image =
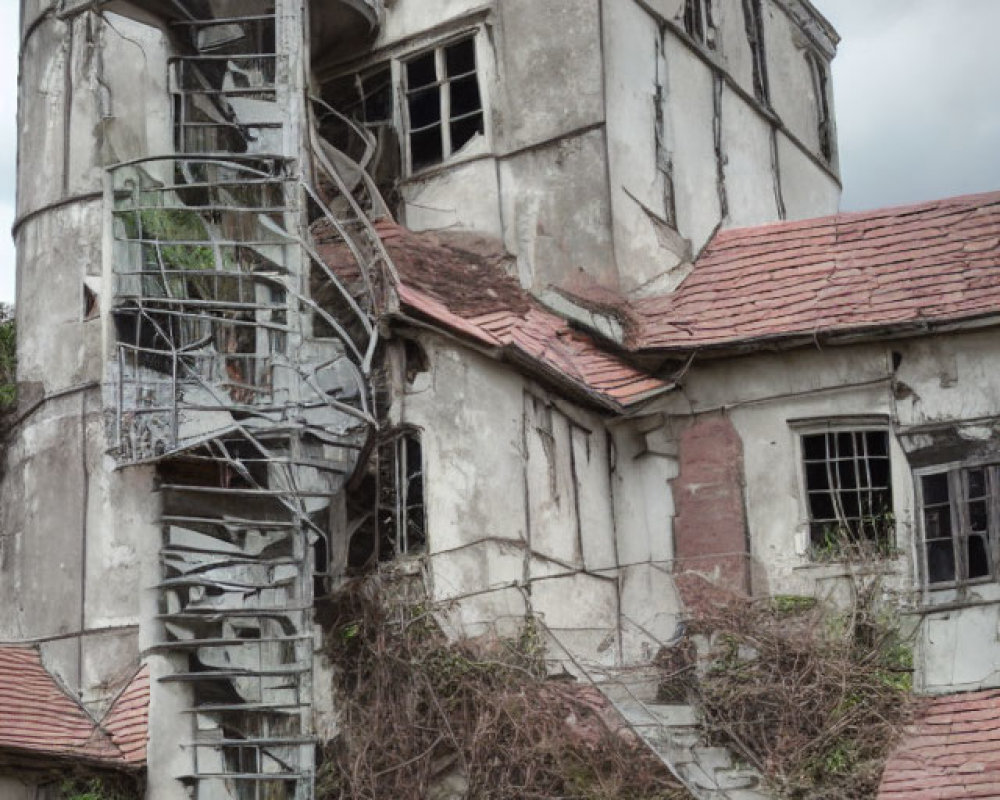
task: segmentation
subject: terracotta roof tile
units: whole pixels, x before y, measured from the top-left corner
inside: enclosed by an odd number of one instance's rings
[[[510,259],[499,241],[474,234],[458,232],[414,233],[387,219],[375,224],[400,278],[397,293],[402,307],[477,343],[498,349],[501,353],[518,360],[528,360],[538,368],[571,383],[598,401],[624,408],[667,388],[667,384],[628,364],[622,357],[605,350],[592,338],[570,327],[566,320],[544,307],[507,272]],[[345,246],[333,236],[323,222],[312,230],[317,250],[331,270],[349,281],[357,273],[356,266]],[[613,294],[592,291],[588,297],[589,306],[614,308]]]
[[[122,755],[109,736],[99,728],[78,703],[63,690],[45,668],[37,647],[0,647],[0,748],[56,757],[78,758],[93,761],[119,762]]]
[[[1000,313],[1000,192],[947,199],[929,203],[720,232],[703,252],[690,275],[672,295],[640,300],[634,305],[643,323],[632,343],[639,349],[687,350],[698,347],[739,345],[753,340],[771,340],[823,333],[845,333],[890,325],[950,322]]]
[[[1000,689],[975,693],[941,697],[929,701],[918,719],[886,766],[878,796],[879,800],[949,800],[961,798],[1000,798]]]
[[[150,682],[148,666],[143,666],[113,704],[101,723],[101,727],[110,734],[112,740],[119,750],[124,761],[131,764],[140,765],[145,763],[148,734],[148,713],[150,693]]]

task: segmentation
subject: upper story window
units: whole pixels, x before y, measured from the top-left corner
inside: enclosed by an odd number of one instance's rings
[[[477,62],[476,33],[470,33],[403,59],[391,58],[366,66],[359,71],[341,75],[325,83],[322,90],[323,107],[318,110],[321,133],[330,143],[355,160],[361,160],[367,145],[343,118],[367,129],[376,143],[375,152],[367,164],[384,196],[391,196],[400,177],[448,161],[477,136],[485,133],[485,111],[480,85],[481,71]]]
[[[685,0],[684,15],[684,27],[689,36],[704,47],[715,49],[716,31],[712,11],[712,0]]]
[[[477,135],[484,133],[484,112],[478,77],[475,37],[469,36],[413,57],[403,63],[406,121],[407,162],[412,172],[447,160]]]
[[[945,588],[997,578],[1000,570],[1000,465],[982,465],[971,467],[959,466],[939,471],[923,471],[918,478],[918,492],[923,530],[924,573],[928,585],[935,588]]]
[[[817,118],[819,149],[822,156],[829,162],[833,160],[834,147],[833,138],[833,126],[829,100],[829,87],[828,66],[824,59],[811,51],[807,51],[805,57],[808,64],[813,83]]]
[[[769,92],[763,22],[763,16],[761,0],[744,0],[743,4],[746,32],[751,51],[753,87],[755,97],[766,105],[769,101]]]
[[[801,436],[806,502],[809,518],[810,541],[814,555],[836,557],[843,555],[845,549],[859,548],[865,552],[887,553],[894,544],[894,521],[888,432],[884,430],[829,430],[818,433],[806,433]]]

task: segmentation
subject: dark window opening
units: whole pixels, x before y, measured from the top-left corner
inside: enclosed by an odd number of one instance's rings
[[[831,431],[823,433],[801,436],[811,545],[815,557],[842,557],[852,550],[888,555],[894,543],[894,525],[888,437],[887,431]]]
[[[441,163],[463,148],[477,135],[485,133],[485,121],[477,67],[474,37],[469,37],[418,56],[405,64],[407,125],[410,168],[415,170]]]
[[[390,432],[379,446],[367,472],[348,497],[349,528],[352,532],[348,554],[348,568],[354,575],[363,572],[379,562],[387,562],[402,556],[419,554],[425,550],[427,541],[424,499],[423,459],[419,433],[411,428]]]
[[[998,575],[998,528],[1000,521],[997,506],[1000,495],[1000,467],[993,465],[971,468],[959,468],[922,476],[920,482],[926,577],[928,584],[954,585],[994,578]]]
[[[829,103],[828,68],[823,59],[814,53],[806,52],[806,59],[813,79],[816,108],[819,150],[825,160],[832,161],[834,152],[832,122]]]
[[[418,375],[429,371],[430,367],[429,359],[426,352],[419,343],[413,340],[407,339],[404,343],[406,378],[408,384],[411,385]]]
[[[380,554],[384,559],[423,552],[426,542],[424,504],[422,451],[418,435],[413,431],[405,431],[380,448],[379,465],[380,480],[379,517],[381,531]]]
[[[769,102],[769,91],[761,0],[744,0],[743,4],[747,36],[751,51],[754,95],[760,101],[766,104]]]
[[[99,317],[100,311],[98,298],[96,293],[86,285],[84,286],[83,309],[83,316],[84,320],[90,320]]]
[[[715,49],[715,27],[712,16],[711,0],[686,0],[684,10],[684,27],[689,36],[701,45],[711,49]]]

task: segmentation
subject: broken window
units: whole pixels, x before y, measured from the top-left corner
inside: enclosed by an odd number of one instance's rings
[[[811,51],[807,51],[805,56],[812,78],[816,103],[816,110],[818,130],[819,150],[825,160],[832,161],[833,157],[833,137],[832,120],[829,101],[829,89],[828,66],[823,58]]]
[[[761,0],[743,0],[744,14],[747,36],[751,51],[753,87],[755,97],[766,105],[769,101],[769,92],[766,62],[762,7]]]
[[[819,557],[839,557],[851,550],[888,554],[893,545],[894,526],[888,432],[884,430],[831,430],[801,436],[807,506],[813,555]]]
[[[685,0],[684,13],[684,27],[687,34],[699,44],[710,49],[715,49],[716,31],[712,13],[712,0]]]
[[[998,573],[998,550],[1000,518],[1000,465],[986,465],[971,467],[956,467],[948,470],[922,474],[918,481],[925,556],[924,569],[928,585],[940,588],[995,578]]]
[[[470,36],[419,55],[403,63],[403,75],[405,83],[407,144],[409,168],[414,171],[443,162],[456,153],[477,135],[484,134],[484,115],[477,68],[475,37]]]

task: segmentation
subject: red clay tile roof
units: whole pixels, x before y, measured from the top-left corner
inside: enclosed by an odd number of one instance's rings
[[[32,647],[0,647],[0,748],[49,756],[75,758],[91,761],[119,761],[121,754],[109,736],[98,728],[77,702],[61,688],[43,666],[39,651]]]
[[[387,219],[375,225],[400,277],[397,293],[402,307],[480,345],[493,348],[512,360],[525,363],[552,377],[569,382],[591,398],[614,407],[627,407],[667,388],[668,384],[652,377],[598,346],[592,338],[572,328],[563,318],[550,311],[526,292],[504,267],[509,257],[498,240],[463,232],[415,233]],[[336,274],[349,281],[356,270],[345,248],[329,235],[329,231],[322,222],[313,229],[318,253]]]
[[[115,767],[142,767],[145,763],[148,726],[149,676],[147,668],[143,667],[113,704],[102,723],[98,725],[75,700],[61,687],[44,666],[38,648],[25,646],[0,646],[0,750],[16,751],[28,756],[85,761]]]
[[[1000,314],[1000,192],[947,199],[929,203],[719,232],[699,258],[694,269],[673,295],[637,301],[636,309],[645,321],[634,343],[640,349],[686,350],[832,333],[949,322]]]
[[[887,764],[877,800],[956,800],[967,798],[1000,798],[1000,689],[975,693],[940,697],[930,701],[917,723]]]
[[[110,734],[113,742],[120,751],[122,759],[129,764],[140,765],[145,764],[148,733],[148,712],[150,692],[149,668],[144,665],[136,674],[130,683],[115,701],[101,723],[101,727]]]

